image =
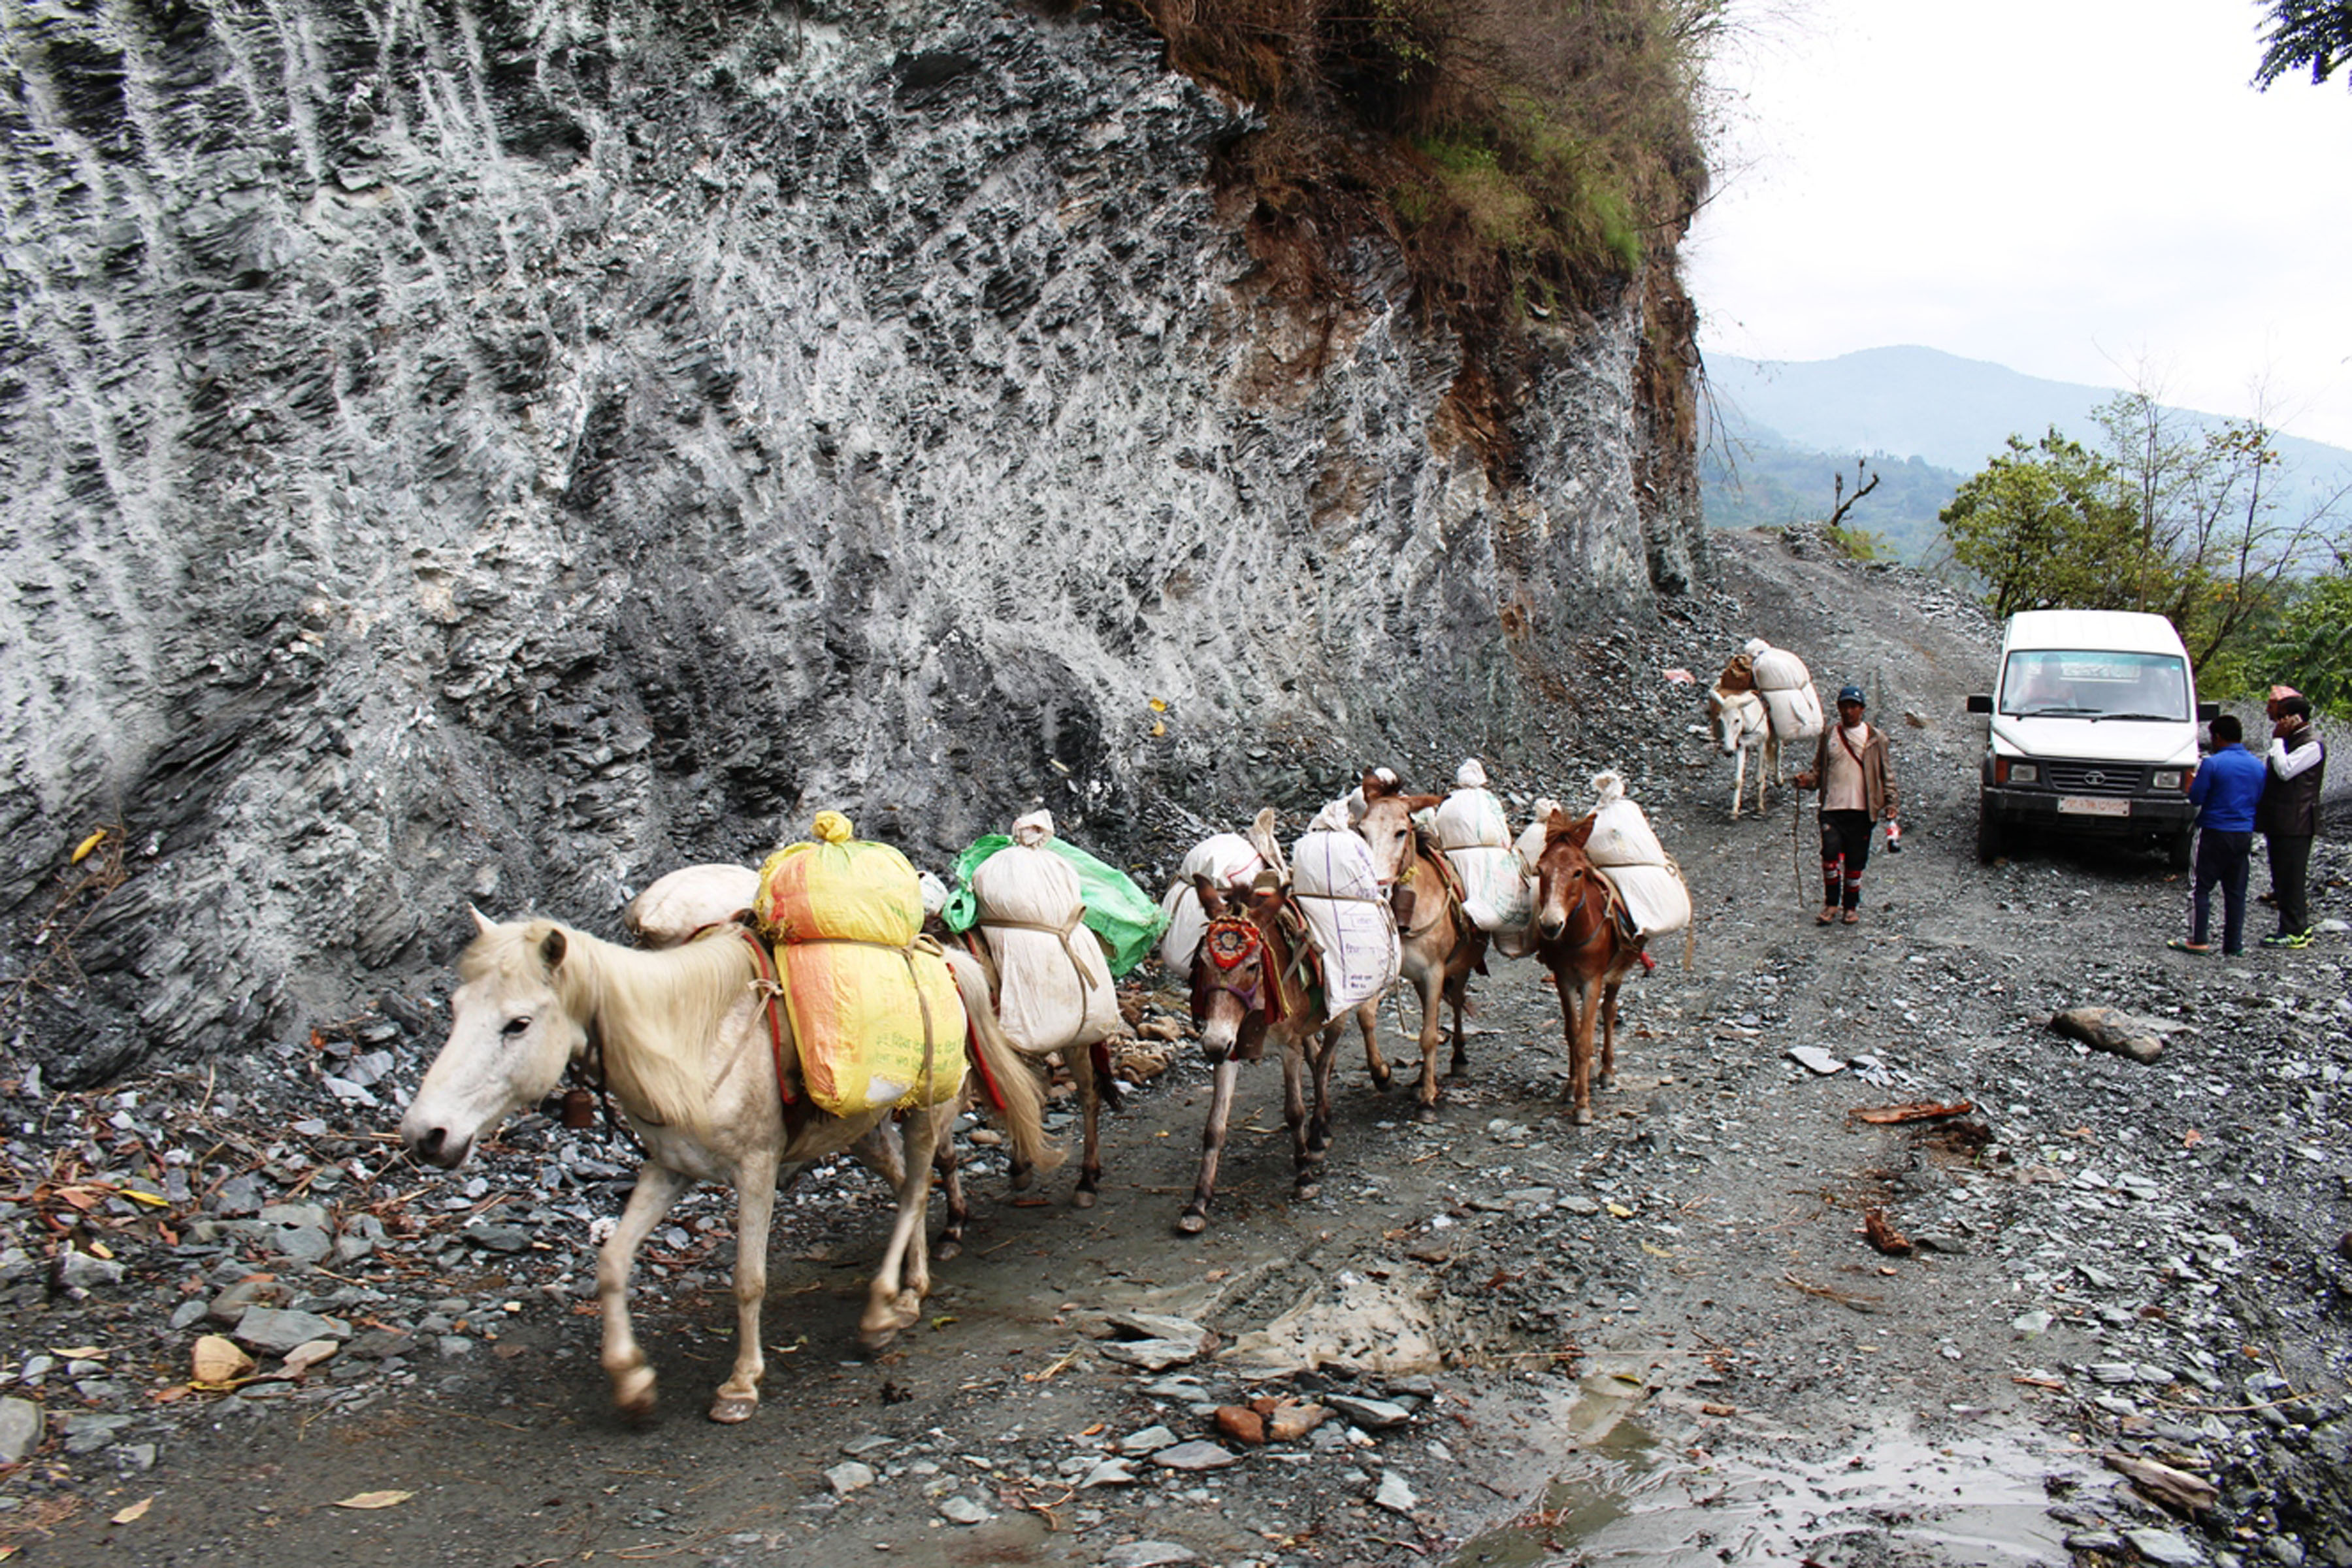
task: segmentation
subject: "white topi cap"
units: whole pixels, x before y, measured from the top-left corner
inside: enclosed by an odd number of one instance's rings
[[[1480,761],[1474,757],[1464,761],[1457,770],[1454,782],[1457,787],[1483,788],[1488,786],[1488,777]]]

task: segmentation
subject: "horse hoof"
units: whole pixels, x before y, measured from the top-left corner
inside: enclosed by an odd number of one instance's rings
[[[1602,1077],[1599,1082],[1598,1089],[1602,1092],[1613,1092],[1616,1087],[1616,1083],[1613,1074]]]
[[[942,1237],[929,1248],[932,1261],[944,1263],[952,1260],[960,1256],[962,1250],[961,1239]]]
[[[1294,1191],[1294,1200],[1303,1202],[1311,1201],[1319,1197],[1321,1189],[1320,1181],[1301,1181],[1296,1184]]]
[[[1015,1163],[1011,1169],[1009,1185],[1014,1192],[1025,1190],[1034,1181],[1034,1169],[1026,1163]]]
[[[1416,1121],[1424,1125],[1436,1124],[1440,1120],[1440,1113],[1434,1104],[1425,1103],[1417,1107],[1414,1114]]]
[[[1386,1068],[1371,1073],[1372,1083],[1377,1092],[1384,1094],[1391,1090],[1393,1081],[1393,1073]]]
[[[876,1356],[889,1346],[899,1331],[896,1326],[876,1329],[861,1329],[856,1339],[862,1353],[869,1358]]]
[[[1579,1107],[1574,1110],[1572,1117],[1573,1125],[1585,1126],[1591,1124],[1593,1119],[1591,1110],[1587,1107]]]
[[[1071,1201],[1074,1207],[1081,1209],[1091,1209],[1098,1199],[1096,1191],[1084,1187],[1080,1187],[1074,1191]]]
[[[635,1424],[646,1424],[653,1418],[656,1407],[656,1386],[652,1374],[648,1371],[640,1381],[633,1379],[625,1384],[616,1384],[614,1394],[615,1408],[624,1418]]]
[[[1206,1213],[1188,1208],[1177,1219],[1175,1228],[1180,1235],[1197,1236],[1204,1231],[1208,1224]]]
[[[756,1411],[758,1401],[756,1394],[749,1395],[721,1394],[715,1397],[709,1412],[709,1418],[713,1422],[724,1424],[738,1424],[749,1419]]]

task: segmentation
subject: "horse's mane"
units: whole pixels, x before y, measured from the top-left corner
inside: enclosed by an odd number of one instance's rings
[[[551,933],[562,932],[565,947],[551,981],[567,1011],[602,1042],[605,1074],[625,1103],[655,1122],[701,1127],[707,1117],[711,1075],[709,1058],[728,1014],[740,1003],[752,973],[752,961],[740,939],[723,931],[672,948],[646,952],[620,946],[551,921],[536,920],[492,928],[476,940],[458,959],[459,974],[466,981],[494,973],[513,974],[540,967],[541,946]]]

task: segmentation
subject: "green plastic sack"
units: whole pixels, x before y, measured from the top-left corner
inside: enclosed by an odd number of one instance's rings
[[[1166,927],[1167,918],[1157,903],[1124,873],[1056,836],[1045,839],[1045,846],[1072,866],[1078,877],[1086,926],[1096,933],[1104,944],[1108,969],[1114,977],[1123,976],[1149,953]],[[973,874],[989,858],[1014,842],[1008,836],[991,834],[976,839],[959,858],[954,868],[955,887],[941,914],[950,931],[961,933],[971,929],[978,921],[977,902],[970,883]]]

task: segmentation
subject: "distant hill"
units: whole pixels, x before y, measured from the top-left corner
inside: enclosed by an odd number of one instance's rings
[[[1831,510],[1833,475],[1853,476],[1855,457],[1868,456],[1882,485],[1847,518],[1852,525],[1885,535],[1905,559],[1918,560],[1937,539],[1937,515],[1964,478],[1980,469],[2014,432],[2032,441],[2052,426],[2088,445],[2099,438],[2091,411],[2116,395],[2116,389],[2051,381],[1919,346],[1864,350],[1822,362],[1761,362],[1717,353],[1706,356],[1708,388],[1702,459],[1703,496],[1710,524],[1741,527],[1824,516]],[[2277,442],[2298,493],[2315,501],[2352,479],[2352,451],[2283,435]],[[2188,418],[2221,424],[2219,416],[2183,410]]]

